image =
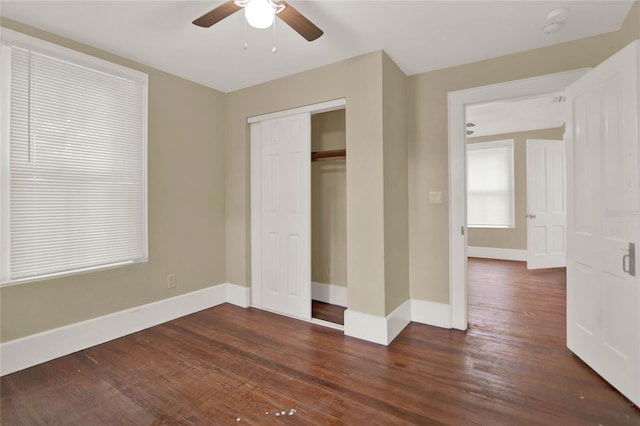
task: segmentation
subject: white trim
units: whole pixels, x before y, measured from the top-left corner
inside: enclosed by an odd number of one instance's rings
[[[123,78],[147,84],[148,82],[148,76],[146,73],[130,68],[74,50],[34,37],[0,26],[0,43],[6,45],[22,48],[64,60],[112,74],[117,75]]]
[[[261,290],[262,286],[260,270],[262,270],[261,229],[261,194],[262,190],[261,181],[261,155],[262,157],[260,138],[261,140],[260,123],[252,123],[250,126],[250,196],[251,244],[250,248],[251,258],[251,304],[257,306],[262,306]]]
[[[467,257],[472,257],[490,259],[517,261],[527,261],[527,250],[523,249],[509,249],[501,248],[479,247],[467,246]]]
[[[409,299],[399,306],[390,314],[386,317],[387,325],[387,345],[391,343],[411,321],[412,319],[411,300]]]
[[[10,256],[8,255],[10,246],[10,223],[9,219],[10,203],[10,151],[9,142],[10,138],[11,90],[11,50],[9,47],[0,45],[0,175],[0,205],[5,207],[0,209],[0,283],[5,275],[9,277]]]
[[[479,87],[448,93],[448,145],[449,177],[449,275],[451,322],[453,328],[467,330],[467,292],[466,261],[466,232],[460,232],[466,228],[466,166],[465,161],[466,147],[465,106],[468,104],[490,102],[505,99],[531,96],[562,91],[572,82],[587,72],[587,68],[577,70]]]
[[[384,317],[359,312],[349,309],[344,312],[344,335],[354,337],[367,341],[384,345],[388,345],[387,338],[387,323]]]
[[[347,307],[348,293],[347,287],[330,284],[319,283],[317,282],[312,282],[312,300],[315,300],[344,307]]]
[[[337,99],[328,101],[296,108],[287,110],[264,114],[247,118],[247,122],[251,124],[263,121],[304,113],[316,114],[326,112],[343,109],[346,107],[346,99],[344,98]]]
[[[412,321],[423,324],[449,329],[451,328],[450,313],[450,308],[449,304],[421,300],[415,299],[411,299],[411,309]]]
[[[243,307],[250,307],[250,289],[236,284],[224,283],[200,290],[61,327],[0,344],[0,376],[8,374],[118,338],[206,309],[225,303],[229,303]],[[310,320],[289,316],[293,318],[344,331],[345,335],[388,346],[411,321],[449,329],[449,305],[440,303],[418,300],[407,300],[385,318],[349,310],[345,310],[345,326],[314,319]]]
[[[165,322],[228,302],[242,306],[242,294],[248,295],[248,288],[225,283],[181,295],[102,316],[39,333],[0,344],[0,376],[14,372],[118,338]],[[246,296],[243,303],[249,304]]]
[[[411,321],[411,301],[407,300],[386,317],[386,318],[347,309],[344,315],[344,334],[348,336],[354,337],[371,342],[385,345],[389,345],[397,336]]]
[[[251,288],[242,286],[236,284],[226,283],[226,302],[240,307],[246,308],[251,305]]]
[[[338,330],[344,331],[344,326],[340,324],[335,323],[328,321],[323,320],[316,318],[311,318],[310,323],[314,324]]]

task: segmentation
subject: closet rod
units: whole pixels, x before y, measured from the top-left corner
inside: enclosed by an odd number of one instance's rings
[[[312,152],[311,155],[311,162],[320,161],[324,161],[337,160],[346,159],[346,149],[340,149],[338,150],[332,150]]]

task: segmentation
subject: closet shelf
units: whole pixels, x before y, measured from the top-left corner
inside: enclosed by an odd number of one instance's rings
[[[338,160],[346,159],[346,149],[340,149],[338,150],[332,150],[312,152],[311,155],[311,162],[319,161],[323,161]]]

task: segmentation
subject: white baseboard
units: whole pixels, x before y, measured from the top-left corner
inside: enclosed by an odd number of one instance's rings
[[[227,302],[242,307],[250,307],[250,288],[228,283],[224,283],[200,290],[69,325],[0,344],[0,376],[14,372],[130,334],[147,328]],[[411,321],[450,329],[449,305],[440,303],[417,300],[407,300],[385,318],[347,309],[344,318],[345,322],[344,331],[345,335],[388,346]],[[346,300],[329,291],[329,303],[346,305]],[[346,287],[343,292],[346,297]]]
[[[227,302],[246,307],[249,303],[249,288],[231,284],[224,283],[196,291],[132,308],[10,341],[0,344],[0,376],[17,371],[127,335],[153,326]]]
[[[348,336],[354,337],[371,342],[384,345],[388,345],[387,338],[387,325],[386,318],[369,314],[359,312],[348,309],[344,313],[344,334]]]
[[[412,299],[411,302],[411,315],[412,321],[428,325],[451,329],[450,310],[450,305],[442,303]]]
[[[226,283],[226,302],[245,308],[249,307],[251,304],[251,288],[229,283]]]
[[[312,282],[312,299],[315,300],[339,306],[347,307],[347,287],[329,284],[320,283],[316,282]]]
[[[521,249],[513,249],[495,248],[481,247],[467,246],[467,256],[472,257],[503,260],[522,261],[527,261],[527,250]]]
[[[406,300],[405,302],[395,309],[392,313],[387,316],[387,345],[393,341],[400,333],[412,320],[411,300]]]
[[[346,309],[344,317],[344,333],[349,336],[384,345],[389,345],[397,336],[411,321],[411,305],[410,300],[407,300],[386,317],[377,316]]]

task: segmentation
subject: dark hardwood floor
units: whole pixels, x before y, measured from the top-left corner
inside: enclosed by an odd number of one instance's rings
[[[344,312],[347,308],[340,306],[331,304],[314,300],[312,302],[312,318],[318,319],[330,322],[335,324],[344,325]]]
[[[1,421],[3,425],[93,425],[110,424],[143,425],[217,425],[236,424],[311,425],[317,424],[378,425],[640,425],[640,412],[564,347],[565,282],[563,269],[529,273],[522,263],[469,259],[470,328],[466,333],[416,324],[409,325],[388,348],[344,336],[343,332],[257,310],[222,305],[1,378]]]

